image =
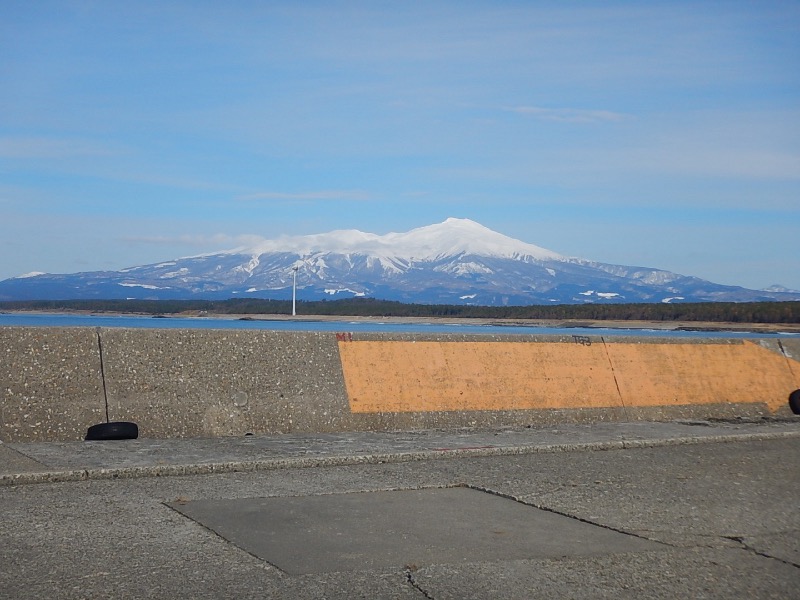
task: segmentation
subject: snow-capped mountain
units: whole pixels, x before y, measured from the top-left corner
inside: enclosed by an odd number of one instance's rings
[[[296,268],[297,298],[307,300],[369,297],[417,303],[504,305],[601,302],[605,303],[800,300],[800,293],[774,289],[758,291],[723,285],[658,269],[607,264],[562,255],[497,233],[471,220],[451,218],[442,223],[382,236],[354,230],[342,230],[316,235],[285,237],[261,242],[254,246],[112,271],[102,271],[60,275],[32,273],[0,282],[0,300],[105,298],[155,299],[248,297],[290,299]]]

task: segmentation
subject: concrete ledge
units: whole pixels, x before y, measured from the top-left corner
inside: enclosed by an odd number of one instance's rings
[[[352,435],[351,443],[332,455],[274,457],[254,460],[214,460],[213,456],[207,457],[208,462],[177,464],[151,464],[132,466],[54,470],[0,474],[0,486],[79,481],[220,474],[225,473],[370,464],[395,463],[466,458],[524,455],[542,453],[603,451],[715,443],[726,443],[770,440],[800,437],[800,430],[791,425],[785,430],[738,433],[721,433],[717,430],[692,434],[672,432],[665,437],[654,436],[637,439],[604,439],[602,434],[589,441],[575,441],[559,443],[541,443],[533,439],[529,443],[408,450],[399,448],[378,450],[369,440],[359,440],[358,435]],[[452,439],[437,432],[420,432],[435,440],[440,435],[452,445]],[[474,432],[475,439],[481,440],[492,433]],[[360,449],[353,453],[353,440]],[[146,446],[140,453],[148,454]],[[462,442],[470,434],[462,435]],[[220,447],[220,455],[226,450]],[[196,442],[185,440],[189,445]]]

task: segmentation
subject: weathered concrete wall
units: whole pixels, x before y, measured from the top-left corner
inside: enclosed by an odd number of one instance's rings
[[[320,333],[226,330],[164,330],[106,329],[103,334],[110,413],[112,420],[135,421],[144,435],[155,437],[178,437],[240,435],[249,432],[334,431],[344,427],[348,417],[347,400],[343,392],[342,372],[334,335]]]
[[[0,328],[0,441],[34,441],[80,439],[89,425],[103,421],[106,417],[99,358],[97,333],[92,329],[42,328]]]
[[[231,330],[197,330],[0,328],[0,418],[0,441],[81,440],[88,426],[105,420],[104,382],[110,421],[136,421],[143,437],[200,437],[252,433],[315,432],[541,424],[569,421],[638,420],[788,414],[787,395],[800,386],[800,340],[716,341],[630,337],[401,335]]]

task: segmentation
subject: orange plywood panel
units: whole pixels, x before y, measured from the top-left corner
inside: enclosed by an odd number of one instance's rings
[[[795,373],[800,373],[797,362],[750,342],[727,344],[598,343],[587,345],[570,343],[514,342],[340,341],[339,349],[350,408],[353,413],[559,409],[672,406],[720,403],[764,403],[773,411],[785,404],[789,393],[800,385]]]
[[[788,394],[800,384],[793,372],[791,362],[797,362],[745,340],[742,344],[608,344],[606,348],[618,382],[622,400],[625,406],[671,406],[695,404],[765,402],[772,412],[787,402]]]
[[[447,342],[354,341],[338,343],[351,411],[357,413],[547,409],[620,406],[619,395],[603,345],[587,346],[571,343]]]

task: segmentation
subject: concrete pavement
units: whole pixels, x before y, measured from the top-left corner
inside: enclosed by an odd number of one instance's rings
[[[800,590],[800,510],[800,418],[781,419],[551,426],[546,428],[268,436],[190,440],[0,444],[0,566],[0,598],[557,598],[791,598]]]

